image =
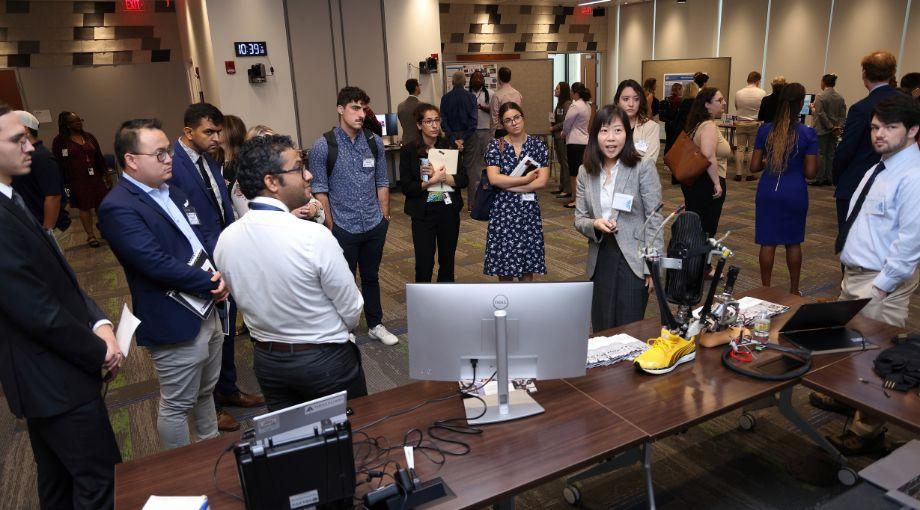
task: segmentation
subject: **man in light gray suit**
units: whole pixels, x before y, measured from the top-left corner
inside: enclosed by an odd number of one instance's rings
[[[832,168],[834,155],[837,145],[837,141],[843,129],[843,122],[847,116],[846,103],[840,94],[835,91],[835,86],[837,78],[836,74],[825,74],[821,80],[821,86],[822,92],[818,94],[811,106],[811,110],[814,117],[814,126],[818,135],[819,145],[819,167],[817,177],[811,184],[817,186],[832,185]]]
[[[418,142],[420,135],[414,113],[420,102],[418,97],[421,93],[421,89],[418,80],[413,78],[406,81],[405,85],[406,89],[410,95],[407,99],[400,103],[397,108],[397,115],[402,133],[401,141],[404,146],[412,142]]]

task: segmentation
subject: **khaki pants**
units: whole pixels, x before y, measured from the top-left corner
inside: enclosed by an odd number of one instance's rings
[[[844,300],[871,298],[870,302],[862,309],[861,314],[872,319],[898,327],[905,327],[907,319],[910,295],[917,289],[920,280],[920,271],[915,271],[911,278],[904,282],[886,297],[882,299],[873,288],[873,282],[879,272],[862,269],[847,267],[844,272],[839,299]],[[850,428],[854,434],[864,437],[874,437],[881,432],[884,421],[880,419],[857,410]]]
[[[736,171],[736,176],[746,176],[750,175],[748,163],[753,150],[757,132],[761,123],[754,121],[738,121],[736,124],[736,131],[735,135],[736,149],[735,159]]]

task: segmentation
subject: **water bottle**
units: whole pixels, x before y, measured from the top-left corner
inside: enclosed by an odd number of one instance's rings
[[[420,167],[424,167],[429,165],[429,160],[426,158],[421,158],[420,161]],[[430,177],[426,174],[422,173],[421,178],[423,182],[427,182],[429,178]]]
[[[753,328],[753,339],[757,341],[765,343],[768,342],[771,325],[771,320],[767,311],[763,311],[759,316],[755,318]]]

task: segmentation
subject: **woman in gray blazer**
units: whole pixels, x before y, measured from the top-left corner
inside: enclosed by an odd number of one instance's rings
[[[661,217],[656,214],[646,225],[646,219],[661,202],[661,187],[654,162],[642,159],[634,145],[628,117],[625,111],[613,105],[608,105],[597,112],[591,128],[583,165],[578,169],[575,217],[575,228],[588,238],[587,276],[594,282],[592,309],[592,325],[595,332],[643,319],[652,285],[648,270],[641,254],[647,240],[661,224]],[[659,236],[651,243],[661,252],[663,248],[663,239]]]

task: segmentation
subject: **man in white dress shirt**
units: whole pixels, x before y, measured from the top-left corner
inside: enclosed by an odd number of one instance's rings
[[[301,220],[289,212],[306,205],[312,176],[288,136],[272,135],[250,139],[244,144],[235,159],[241,192],[250,200],[251,211],[222,232],[216,246],[215,257],[254,340],[254,369],[270,412],[344,390],[350,399],[368,394],[358,348],[349,338],[349,331],[356,326],[363,308],[363,299],[338,243],[330,231],[320,224]]]

